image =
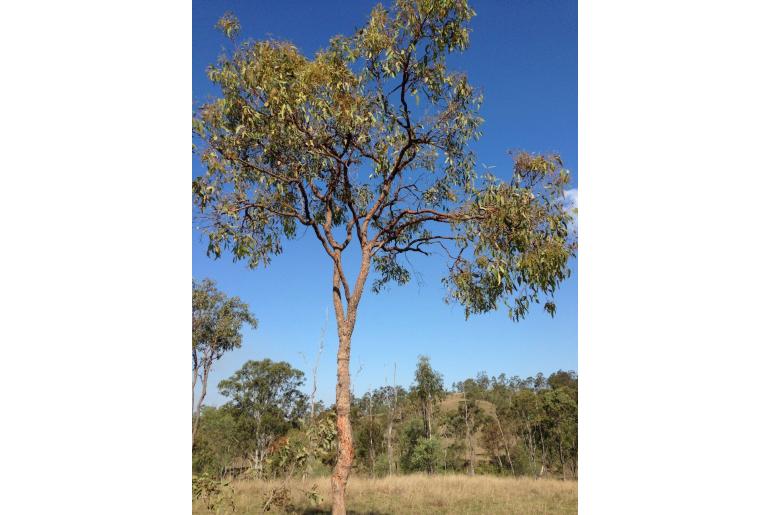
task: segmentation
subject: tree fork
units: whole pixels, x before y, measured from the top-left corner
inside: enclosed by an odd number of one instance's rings
[[[358,306],[369,271],[371,255],[366,247],[362,253],[362,262],[352,295],[347,306],[347,314],[343,308],[340,287],[342,280],[342,269],[339,257],[335,261],[333,276],[333,298],[337,322],[339,346],[337,356],[336,415],[336,422],[338,446],[336,463],[331,477],[332,495],[333,506],[332,511],[333,515],[342,515],[346,514],[345,501],[345,491],[353,460],[353,439],[350,415],[351,394],[350,387],[350,351],[351,339],[354,328]]]

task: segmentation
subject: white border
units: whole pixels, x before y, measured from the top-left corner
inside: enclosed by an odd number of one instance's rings
[[[768,301],[768,167],[767,160],[770,81],[768,75],[768,4],[763,2],[645,1],[583,0],[579,9],[579,66],[580,272],[579,281],[580,464],[579,502],[581,514],[640,513],[757,513],[768,511],[765,496],[768,456],[767,392],[768,332],[765,323]]]
[[[755,513],[767,510],[764,494],[768,448],[767,400],[768,334],[765,324],[768,288],[767,219],[768,165],[768,9],[763,1],[701,2],[585,0],[580,4],[580,446],[580,507],[582,513]],[[0,383],[4,397],[1,448],[4,511],[11,513],[173,513],[189,511],[188,358],[177,350],[189,320],[190,243],[189,152],[191,19],[190,4],[142,0],[126,3],[96,1],[13,3],[3,6],[0,48],[3,65],[2,238],[3,366]]]

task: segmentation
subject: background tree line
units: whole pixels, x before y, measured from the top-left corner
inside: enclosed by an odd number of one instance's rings
[[[577,478],[577,412],[578,380],[575,373],[559,371],[547,377],[542,374],[524,379],[503,374],[491,378],[484,372],[446,388],[441,374],[432,368],[428,357],[419,357],[411,386],[385,385],[353,398],[351,411],[356,452],[354,462],[354,473],[375,476],[417,472],[544,476]],[[229,400],[220,407],[203,406],[193,450],[193,472],[218,477],[245,475],[257,478],[273,478],[291,475],[328,475],[334,463],[336,448],[336,436],[334,406],[327,408],[317,402],[311,416],[309,397],[300,390],[305,384],[305,374],[285,362],[266,360],[246,362],[234,375],[218,384],[219,392]]]

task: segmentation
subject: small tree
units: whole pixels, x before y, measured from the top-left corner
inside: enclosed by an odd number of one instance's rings
[[[435,438],[420,438],[411,455],[410,468],[414,471],[420,471],[432,473],[437,469],[441,461],[441,447],[439,441]]]
[[[371,477],[375,477],[375,465],[377,456],[382,452],[386,437],[383,421],[380,415],[384,415],[386,399],[383,394],[385,392],[381,389],[374,392],[368,392],[360,399],[353,402],[358,405],[354,407],[357,417],[357,424],[355,438],[358,456],[362,463],[366,463]]]
[[[468,472],[470,476],[475,476],[475,457],[476,451],[474,443],[474,435],[480,427],[486,422],[486,417],[476,401],[477,399],[473,388],[468,392],[468,383],[474,384],[472,380],[455,384],[455,389],[459,391],[462,396],[458,404],[457,411],[449,416],[449,423],[450,427],[456,435],[461,435],[464,440],[465,444],[468,468]]]
[[[248,306],[237,297],[229,297],[217,289],[215,282],[208,278],[199,283],[193,280],[192,291],[192,391],[193,411],[192,438],[194,446],[196,433],[200,419],[201,408],[207,392],[208,377],[214,363],[222,357],[224,353],[241,346],[242,338],[241,329],[244,323],[256,327],[257,321],[249,311]],[[196,405],[195,393],[196,385],[199,378],[201,382],[201,391]]]
[[[344,493],[354,454],[350,414],[350,347],[360,302],[372,267],[379,276],[372,285],[377,292],[390,280],[402,285],[411,277],[403,262],[404,254],[442,252],[447,256],[447,298],[464,304],[466,316],[496,309],[504,301],[513,320],[523,317],[534,303],[542,303],[548,313],[554,314],[553,294],[569,273],[567,263],[575,248],[568,230],[571,217],[562,193],[570,178],[558,155],[517,154],[510,179],[477,174],[474,156],[467,143],[480,136],[480,96],[464,74],[449,72],[445,61],[449,53],[468,47],[470,19],[475,15],[466,0],[395,0],[391,9],[376,5],[367,24],[350,37],[335,36],[327,47],[310,59],[288,42],[266,41],[241,43],[209,69],[209,78],[221,88],[221,97],[202,106],[192,123],[205,173],[193,181],[194,199],[202,214],[201,228],[209,237],[209,253],[217,258],[226,250],[253,267],[267,263],[302,226],[317,238],[323,253],[329,258],[331,289],[338,333],[336,408],[339,449],[332,481],[333,513],[345,513]],[[355,237],[358,243],[358,272],[350,279],[344,265]],[[226,35],[234,39],[240,27],[231,15],[219,22]]]
[[[543,393],[543,405],[546,416],[546,429],[551,445],[558,460],[563,479],[567,478],[567,471],[573,477],[577,476],[578,399],[577,388],[577,379],[574,373],[560,371],[547,378],[551,389]]]
[[[193,452],[193,472],[199,474],[206,474],[222,479],[235,459],[243,455],[243,446],[237,426],[237,422],[231,410],[226,407],[218,408],[203,406],[198,430],[196,434],[196,442]]]
[[[442,375],[431,367],[430,360],[427,356],[420,356],[415,373],[415,383],[413,387],[413,392],[417,399],[421,410],[425,426],[425,437],[429,439],[432,438],[432,414],[436,404],[442,400],[444,396],[443,379]]]
[[[290,428],[298,427],[307,410],[307,396],[298,390],[304,383],[304,373],[291,367],[288,362],[276,362],[266,359],[259,361],[248,361],[229,378],[220,382],[218,386],[221,394],[230,399],[227,404],[236,412],[247,433],[253,438],[253,460],[255,469],[260,476],[263,472],[265,459],[269,448],[276,438],[287,433]]]
[[[383,388],[387,400],[387,419],[388,423],[386,436],[387,446],[388,474],[393,475],[395,471],[395,464],[393,448],[394,432],[394,425],[399,418],[400,408],[400,403],[405,397],[405,392],[401,387],[396,384],[396,363],[394,363],[393,380],[393,385]]]

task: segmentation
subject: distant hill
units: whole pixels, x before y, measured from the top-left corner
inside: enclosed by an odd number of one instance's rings
[[[442,415],[449,415],[457,412],[463,397],[461,393],[449,393],[445,398],[437,407]],[[490,461],[490,455],[483,446],[478,430],[473,436],[474,448],[474,453],[477,465],[481,463]],[[486,416],[496,417],[496,407],[491,402],[479,399],[476,403]],[[443,448],[450,447],[453,440],[452,438],[439,436]]]
[[[449,393],[446,397],[438,406],[440,411],[445,414],[456,412],[462,399],[462,393]],[[496,408],[490,401],[480,400],[475,403],[483,410],[486,415],[492,416],[496,416]]]

